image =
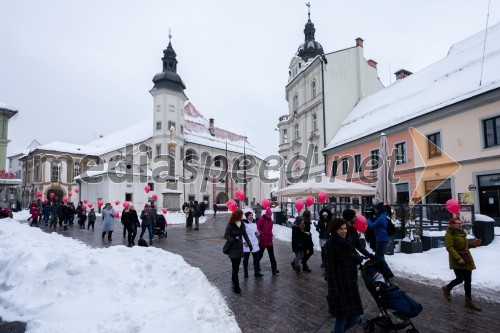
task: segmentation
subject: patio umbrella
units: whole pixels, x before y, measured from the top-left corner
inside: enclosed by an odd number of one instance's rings
[[[300,182],[274,192],[274,196],[287,197],[316,196],[321,192],[325,192],[330,195],[343,196],[347,197],[350,196],[371,196],[375,195],[375,188],[368,186],[352,182],[347,182],[343,180],[329,177],[324,175],[309,180],[306,182]]]
[[[394,172],[393,166],[388,158],[389,154],[389,151],[386,134],[382,132],[381,137],[379,151],[379,161],[383,162],[378,170],[377,175],[376,191],[375,198],[377,202],[381,202],[391,204],[395,203],[397,199],[397,192],[396,185],[390,181],[390,177],[387,175],[395,173]]]

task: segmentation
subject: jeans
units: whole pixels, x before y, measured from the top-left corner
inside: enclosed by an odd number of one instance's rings
[[[393,277],[394,277],[394,275],[388,265],[385,259],[385,250],[389,243],[389,241],[377,241],[376,244],[376,248],[375,255],[379,261],[382,267],[382,272],[385,279],[387,280]]]
[[[254,274],[257,274],[260,270],[260,265],[259,252],[251,252],[253,258]],[[250,254],[250,252],[244,252],[244,254],[243,265],[245,274],[248,275],[248,265]]]
[[[146,230],[147,229],[149,233],[150,245],[152,242],[153,235],[152,231],[152,227],[151,224],[147,226],[143,225],[141,226],[142,230],[140,236],[140,238],[143,238],[143,236]]]
[[[454,272],[456,276],[456,278],[450,282],[447,286],[450,291],[456,286],[464,282],[465,282],[464,285],[465,297],[470,298],[471,298],[471,288],[472,272],[471,270],[459,269],[454,269]]]
[[[335,318],[333,333],[343,333],[352,327],[360,322],[361,318],[360,316],[355,316],[357,317],[349,318],[341,318],[339,317]]]
[[[302,250],[298,251],[293,252],[295,253],[295,266],[299,266],[301,263],[302,258],[303,260],[304,255],[304,251]]]
[[[273,246],[267,246],[265,247],[260,247],[259,254],[259,260],[261,260],[263,256],[265,250],[267,249],[269,256],[271,264],[272,271],[275,272],[277,271],[277,266],[276,259],[275,259]]]

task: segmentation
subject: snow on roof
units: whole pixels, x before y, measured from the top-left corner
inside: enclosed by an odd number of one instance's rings
[[[410,76],[396,82],[390,86],[363,99],[358,103],[344,121],[339,130],[324,150],[330,149],[383,130],[390,127],[480,94],[500,87],[500,23],[488,28],[482,79],[482,85],[479,85],[481,73],[485,32],[484,30],[455,44],[451,47],[447,56],[439,61]]]
[[[54,151],[58,152],[75,154],[90,155],[97,155],[95,147],[91,147],[84,145],[80,145],[55,141],[50,143],[36,147],[34,150],[41,150]]]
[[[29,143],[22,146],[23,148],[17,150],[12,153],[11,153],[6,157],[14,157],[20,155],[18,156],[23,156],[27,155],[33,150],[39,146],[40,146],[40,143],[35,139]]]
[[[9,106],[1,101],[0,102],[0,109],[4,109],[12,111],[17,111],[17,110]]]

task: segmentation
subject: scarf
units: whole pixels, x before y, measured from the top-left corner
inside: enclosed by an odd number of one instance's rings
[[[339,246],[342,249],[348,251],[352,251],[354,250],[354,246],[352,244],[351,237],[350,239],[349,234],[344,238],[340,237],[336,232],[332,234],[332,238],[335,244]]]

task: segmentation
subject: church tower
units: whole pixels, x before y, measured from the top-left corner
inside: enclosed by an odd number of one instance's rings
[[[168,161],[168,178],[172,180],[177,179],[180,174],[182,166],[172,162],[181,160],[181,154],[184,138],[184,105],[188,99],[184,93],[185,85],[177,72],[177,63],[176,54],[172,46],[171,39],[171,35],[169,32],[169,42],[167,48],[163,50],[162,67],[162,71],[154,76],[153,80],[154,86],[150,91],[154,99],[153,108],[153,137],[151,146],[153,161],[159,162],[164,161]],[[168,188],[176,191],[176,182],[170,182],[165,184],[165,174],[159,175],[153,175],[153,181],[158,188],[158,190]],[[169,156],[159,160],[154,158],[158,156]],[[161,164],[156,163],[152,163],[153,168]]]

